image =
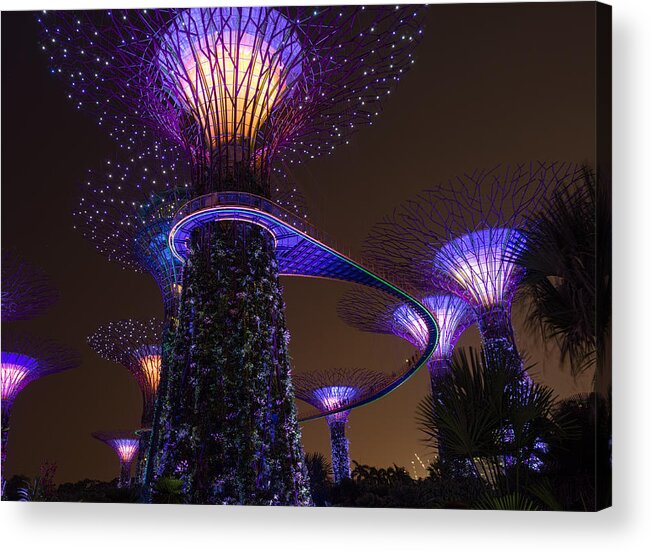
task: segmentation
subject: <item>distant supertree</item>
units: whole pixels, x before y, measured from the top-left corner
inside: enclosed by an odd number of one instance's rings
[[[131,482],[131,467],[134,460],[138,454],[140,437],[132,431],[113,431],[109,432],[96,432],[92,434],[93,437],[103,442],[112,448],[117,455],[120,463],[120,472],[118,482],[118,487],[128,487]]]
[[[579,176],[579,166],[565,163],[530,163],[532,164],[478,171],[451,180],[404,203],[373,229],[365,245],[366,256],[387,269],[398,270],[426,293],[443,288],[467,302],[473,309],[487,355],[501,356],[512,367],[522,368],[522,362],[516,348],[510,317],[511,304],[523,272],[514,262],[515,253],[527,246],[523,227],[525,219],[536,211],[542,198],[554,188]]]
[[[193,196],[223,192],[241,192],[271,198],[271,174],[280,162],[294,162],[330,153],[360,126],[372,124],[381,103],[413,61],[412,52],[419,38],[421,8],[412,6],[338,6],[334,7],[263,7],[55,12],[44,16],[43,48],[50,52],[53,72],[70,80],[71,95],[79,108],[90,108],[127,149],[143,142],[176,145],[186,156],[192,167]],[[193,234],[184,270],[183,291],[172,365],[161,421],[161,446],[155,475],[180,477],[191,502],[270,504],[307,504],[309,495],[290,376],[284,310],[272,237],[262,227],[245,222],[219,223],[208,221]],[[196,415],[197,407],[203,407],[204,415]]]
[[[17,255],[12,252],[2,251],[1,314],[2,321],[10,321],[31,319],[41,314],[57,301],[58,294],[55,288],[50,284],[49,279],[44,273],[27,263]]]
[[[2,333],[1,372],[2,424],[2,463],[4,467],[10,423],[11,408],[17,395],[31,382],[41,377],[77,367],[79,363],[79,356],[71,350],[48,340],[43,339],[12,329],[3,328]]]
[[[144,473],[149,449],[149,438],[154,418],[154,407],[161,376],[162,354],[161,343],[163,328],[163,323],[157,319],[152,319],[144,321],[128,319],[115,322],[111,322],[97,329],[88,339],[88,343],[102,358],[124,366],[134,375],[140,388],[143,401],[143,408],[140,433],[142,437],[140,448],[137,474],[140,479]]]
[[[342,319],[355,328],[369,332],[395,335],[404,339],[418,349],[423,351],[428,341],[428,331],[420,316],[409,305],[390,296],[372,289],[355,288],[346,292],[338,304],[338,314]],[[425,296],[421,301],[433,315],[438,323],[439,331],[438,344],[428,362],[428,366],[432,388],[435,392],[437,379],[448,369],[453,350],[462,333],[475,322],[473,311],[465,301],[452,294],[439,293]]]
[[[338,409],[372,395],[389,384],[392,378],[380,372],[361,369],[334,369],[332,370],[294,374],[294,382],[296,397],[315,407],[324,413]],[[348,448],[348,440],[345,434],[345,430],[348,419],[349,410],[326,416],[331,436],[332,462],[334,481],[337,483],[344,479],[350,477],[350,462]]]

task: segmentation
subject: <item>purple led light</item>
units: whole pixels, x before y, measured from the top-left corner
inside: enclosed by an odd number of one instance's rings
[[[461,335],[475,320],[474,316],[471,309],[467,303],[461,299],[453,295],[439,295],[432,295],[424,298],[422,302],[435,317],[439,326],[439,342],[432,359],[447,359],[451,357],[454,348]]]
[[[491,308],[498,304],[509,303],[512,299],[521,272],[512,260],[514,253],[526,244],[523,232],[508,228],[491,228],[467,234],[452,240],[439,249],[434,258],[434,266],[439,276],[451,282],[468,301],[476,307],[482,309]]]
[[[126,463],[131,463],[135,458],[137,454],[139,446],[139,439],[115,439],[105,442],[114,449],[121,462]]]
[[[12,402],[20,391],[31,380],[31,376],[38,367],[38,361],[26,355],[3,351],[1,354],[2,360],[2,388],[1,397],[3,401]]]
[[[342,407],[351,402],[359,394],[359,390],[350,386],[329,386],[320,388],[313,390],[314,399],[320,403],[322,411],[331,411]]]

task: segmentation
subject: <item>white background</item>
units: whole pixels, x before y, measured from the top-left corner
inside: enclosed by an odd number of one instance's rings
[[[651,164],[650,116],[651,90],[651,2],[644,0],[613,0],[614,178],[613,210],[614,214],[614,422],[614,507],[601,513],[515,513],[430,510],[311,509],[85,504],[23,504],[3,502],[0,506],[0,546],[4,549],[91,549],[101,551],[111,549],[177,549],[183,551],[200,547],[246,549],[250,548],[327,550],[378,549],[516,549],[520,546],[529,550],[601,549],[620,550],[651,549],[651,494],[649,452],[651,390],[649,384],[651,338],[647,321],[651,275],[649,259]],[[153,7],[208,4],[199,0],[90,2],[1,0],[2,9]],[[321,4],[338,3],[325,0]]]

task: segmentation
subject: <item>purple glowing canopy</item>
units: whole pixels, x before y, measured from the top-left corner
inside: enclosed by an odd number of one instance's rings
[[[337,309],[339,315],[346,323],[360,330],[367,332],[395,335],[407,341],[419,350],[423,350],[428,342],[428,331],[423,319],[415,312],[413,306],[373,289],[350,289],[342,296]],[[473,312],[468,303],[452,294],[440,292],[422,297],[420,301],[434,317],[439,329],[439,337],[437,345],[429,361],[449,358],[460,336],[475,320]]]
[[[70,96],[79,108],[90,108],[115,137],[131,146],[136,143],[158,141],[180,145],[196,166],[208,166],[211,170],[245,160],[251,170],[266,172],[276,156],[292,162],[331,153],[336,145],[345,142],[358,127],[371,124],[380,110],[381,101],[413,62],[412,52],[421,35],[420,20],[423,11],[421,6],[337,6],[329,7],[217,8],[49,12],[41,16],[43,31],[42,47],[50,54],[52,72],[70,80]]]
[[[478,308],[489,309],[497,305],[511,303],[518,283],[522,276],[522,270],[513,261],[518,252],[526,246],[526,238],[522,232],[511,228],[489,228],[465,234],[450,241],[441,247],[434,256],[433,267],[434,276],[442,279],[470,304]]]
[[[76,367],[80,360],[76,353],[65,347],[48,340],[36,337],[28,333],[19,332],[14,329],[3,329],[2,334],[1,371],[2,405],[3,412],[9,411],[17,395],[31,382],[41,377]]]
[[[336,412],[347,406],[355,404],[377,393],[389,385],[395,377],[381,372],[363,369],[356,369],[334,368],[335,369],[293,374],[293,380],[296,397],[313,406],[323,413],[338,412],[328,416],[338,419],[346,419],[350,410]]]
[[[374,227],[365,243],[364,252],[367,259],[383,267],[403,273],[413,285],[419,287],[426,294],[443,289],[467,301],[475,310],[477,317],[494,308],[508,311],[521,273],[513,261],[514,254],[527,245],[522,229],[525,221],[537,211],[542,200],[554,189],[571,181],[580,175],[581,166],[563,162],[533,162],[512,167],[499,166],[489,170],[478,170],[450,180],[407,201]]]
[[[110,432],[96,432],[92,434],[93,437],[105,443],[115,451],[121,463],[130,465],[137,455],[139,447],[140,437],[130,431],[114,431]]]

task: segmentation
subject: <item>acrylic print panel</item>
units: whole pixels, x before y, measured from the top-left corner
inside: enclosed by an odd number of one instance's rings
[[[2,367],[2,499],[13,500],[419,508],[598,510],[610,505],[610,7],[589,3],[529,4],[175,8],[130,10],[3,12],[3,128],[7,136],[3,158]],[[39,128],[40,163],[22,145],[33,128]],[[23,201],[29,188],[30,210],[9,208]]]

